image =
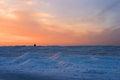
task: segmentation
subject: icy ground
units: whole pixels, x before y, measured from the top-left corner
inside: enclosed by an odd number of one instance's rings
[[[59,46],[53,47],[28,47],[22,46],[24,47],[0,47],[0,80],[120,80],[120,47],[108,46],[95,46],[89,47],[91,46],[77,47],[57,47]]]

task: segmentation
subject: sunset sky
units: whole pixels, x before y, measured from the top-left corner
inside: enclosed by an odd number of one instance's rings
[[[0,46],[7,45],[32,45],[35,43],[38,45],[120,45],[120,0],[0,0]]]

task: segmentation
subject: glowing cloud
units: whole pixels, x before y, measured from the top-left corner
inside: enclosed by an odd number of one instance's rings
[[[41,10],[37,9],[34,10],[34,8],[39,8],[37,4],[38,0],[29,0],[27,1],[13,0],[13,2],[9,2],[2,0],[0,2],[2,5],[0,8],[0,45],[31,45],[35,43],[41,45],[118,45],[120,44],[119,42],[120,38],[118,37],[120,33],[119,28],[115,29],[113,27],[111,31],[108,27],[108,29],[105,29],[109,26],[107,22],[106,23],[106,19],[108,16],[98,19],[97,18],[95,15],[93,19],[86,17],[85,16],[83,20],[80,16],[79,19],[77,19],[72,17],[72,19],[70,22],[69,18],[65,19],[63,18],[65,17],[60,17],[55,11],[54,13],[48,10],[48,11]],[[15,6],[12,5],[14,2]],[[24,6],[27,6],[25,9]],[[31,7],[32,9],[28,8]],[[63,21],[67,20],[66,21],[66,22]],[[68,14],[63,14],[66,15]]]

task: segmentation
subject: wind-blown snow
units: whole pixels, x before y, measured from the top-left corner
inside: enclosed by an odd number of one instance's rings
[[[0,80],[120,80],[120,47],[108,46],[97,46],[89,47],[91,46],[77,47],[57,47],[59,46],[53,47],[26,47],[22,46],[24,47],[0,47]]]

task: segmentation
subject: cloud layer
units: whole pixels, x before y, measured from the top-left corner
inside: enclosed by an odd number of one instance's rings
[[[106,21],[105,17],[100,19],[96,19],[96,17],[92,18],[86,17],[86,19],[82,20],[78,20],[74,19],[70,22],[69,23],[65,23],[61,21],[59,21],[59,17],[54,14],[48,12],[25,9],[22,7],[16,7],[18,8],[11,7],[11,5],[6,3],[4,0],[3,1],[1,0],[0,3],[4,4],[0,10],[0,45],[31,45],[35,43],[41,45],[120,45],[120,37],[119,39],[120,29],[118,24],[118,28],[111,28],[105,29],[110,25],[108,25],[102,22],[105,20]],[[31,0],[27,1],[29,2],[23,2],[28,6],[32,6],[36,3]],[[41,3],[43,4],[48,6],[47,3]],[[25,4],[20,4],[23,5]],[[8,7],[9,5],[9,9]]]

